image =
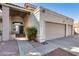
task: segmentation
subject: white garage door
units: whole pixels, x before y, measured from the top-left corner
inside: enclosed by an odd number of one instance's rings
[[[70,25],[68,25],[68,35],[69,37],[72,33],[72,26]]]
[[[65,35],[65,25],[61,24],[54,23],[50,23],[46,22],[45,27],[46,25],[45,29],[46,27],[46,39],[49,40],[58,38],[66,36]]]

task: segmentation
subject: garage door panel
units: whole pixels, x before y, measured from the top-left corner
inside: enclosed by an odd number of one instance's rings
[[[46,36],[47,40],[55,39],[60,37],[64,37],[65,35],[65,25],[54,23],[47,23],[46,21]]]
[[[72,26],[70,25],[68,25],[68,36],[70,36],[72,31]]]

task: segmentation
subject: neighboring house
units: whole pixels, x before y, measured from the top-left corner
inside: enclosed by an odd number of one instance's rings
[[[74,26],[75,34],[79,34],[79,21],[75,21],[74,24]]]
[[[38,30],[37,40],[40,42],[43,42],[47,40],[50,40],[58,38],[65,37],[69,36],[74,35],[73,22],[74,22],[73,19],[57,13],[49,10],[45,8],[41,7],[33,6],[30,4],[25,4],[24,7],[20,7],[12,4],[8,4],[4,3],[6,4],[0,4],[0,8],[2,11],[2,16],[0,24],[3,24],[1,25],[0,25],[0,29],[2,32],[2,39],[3,41],[8,40],[12,40],[12,34],[19,34],[15,36],[20,38],[21,37],[23,36],[26,37],[28,36],[24,36],[25,28],[33,26],[37,28]]]

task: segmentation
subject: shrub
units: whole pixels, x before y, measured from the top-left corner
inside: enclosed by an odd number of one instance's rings
[[[31,40],[36,41],[37,33],[37,29],[34,27],[29,27],[27,28],[26,29],[26,34],[29,41],[33,41]]]

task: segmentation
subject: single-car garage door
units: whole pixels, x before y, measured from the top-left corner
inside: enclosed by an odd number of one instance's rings
[[[46,30],[46,34],[45,32],[46,36],[46,39],[49,40],[58,38],[66,36],[65,35],[65,25],[63,24],[54,23],[46,22],[45,24],[46,28],[45,26]]]

